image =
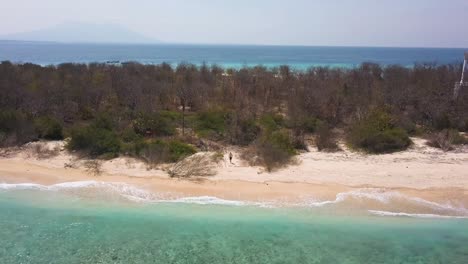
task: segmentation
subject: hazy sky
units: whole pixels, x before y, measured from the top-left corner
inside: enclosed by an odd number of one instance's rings
[[[80,22],[106,24],[111,23],[118,24],[149,37],[166,42],[197,43],[309,45],[366,46],[407,46],[430,47],[468,47],[468,0],[132,0],[28,0],[0,0],[0,35],[42,29],[66,22]]]

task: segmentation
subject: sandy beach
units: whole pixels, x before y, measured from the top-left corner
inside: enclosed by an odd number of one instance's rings
[[[176,199],[184,197],[214,197],[227,200],[274,203],[288,205],[302,205],[334,202],[349,194],[378,201],[396,196],[406,196],[443,205],[455,205],[463,211],[468,207],[468,153],[463,149],[452,152],[445,152],[426,146],[424,139],[413,138],[414,146],[407,151],[393,154],[379,155],[367,155],[350,151],[343,147],[344,151],[333,153],[322,153],[315,150],[300,154],[297,159],[297,163],[281,170],[269,173],[258,167],[249,166],[238,158],[238,152],[234,149],[228,149],[226,153],[233,152],[234,158],[231,164],[227,157],[216,165],[216,172],[214,176],[190,179],[171,179],[164,168],[150,169],[142,162],[129,158],[119,158],[103,162],[101,175],[94,175],[85,168],[84,161],[78,160],[63,148],[63,142],[32,143],[15,150],[4,151],[0,163],[0,183],[9,184],[35,183],[49,186],[62,183],[91,181],[111,183],[124,183],[142,189],[165,199]],[[41,144],[49,148],[62,149],[54,157],[40,158],[33,151],[35,144]],[[407,204],[399,204],[400,208],[411,206]]]

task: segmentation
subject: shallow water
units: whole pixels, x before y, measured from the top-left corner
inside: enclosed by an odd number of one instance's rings
[[[4,189],[0,191],[0,263],[465,263],[468,258],[468,219],[450,219],[377,216],[360,211],[339,210],[333,207],[299,208],[261,208],[257,206],[207,205],[188,203],[138,203],[111,195],[89,197],[78,192],[22,189]]]

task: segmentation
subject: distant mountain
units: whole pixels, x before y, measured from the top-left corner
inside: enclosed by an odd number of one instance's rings
[[[36,41],[48,41],[74,43],[140,43],[144,44],[155,43],[160,43],[160,41],[149,38],[139,33],[130,30],[115,24],[98,24],[76,23],[64,23],[50,28],[39,30],[12,34],[0,36],[0,39],[7,40]]]

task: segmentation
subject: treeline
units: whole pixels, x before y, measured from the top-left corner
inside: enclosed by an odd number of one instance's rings
[[[344,128],[350,145],[377,153],[403,149],[410,144],[405,135],[447,129],[468,130],[468,92],[463,90],[457,99],[453,99],[453,87],[461,72],[461,65],[418,64],[410,68],[398,66],[382,66],[370,63],[351,69],[325,68],[319,67],[299,72],[284,66],[274,69],[260,67],[225,70],[216,66],[182,64],[174,68],[167,64],[155,65],[143,65],[136,63],[126,63],[122,65],[92,64],[64,64],[44,67],[32,64],[14,64],[4,61],[0,65],[0,144],[4,146],[21,144],[38,138],[55,139],[71,136],[73,145],[96,155],[107,153],[108,143],[113,154],[134,152],[140,156],[149,140],[174,160],[179,156],[173,153],[192,153],[193,149],[181,144],[189,143],[193,145],[201,138],[242,146],[256,145],[258,157],[262,152],[273,153],[279,149],[278,156],[284,155],[286,159],[299,148],[305,148],[304,136],[311,133],[318,133],[322,149],[335,148],[332,132],[333,128]],[[103,147],[95,147],[101,143],[86,138],[86,132],[91,137],[107,139]]]

